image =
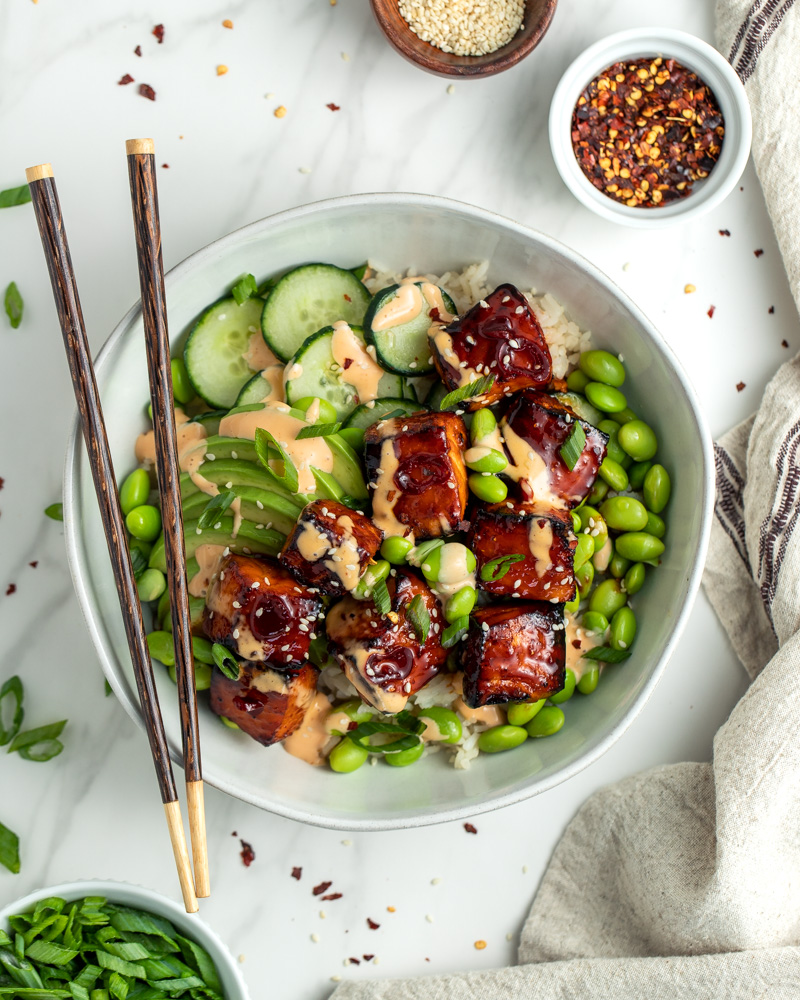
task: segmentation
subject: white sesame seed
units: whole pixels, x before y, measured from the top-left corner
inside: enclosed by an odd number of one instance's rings
[[[314,943],[319,943],[320,939],[319,935],[316,933],[312,933],[310,936],[311,941]]]
[[[239,631],[238,629],[234,629],[232,633],[232,635],[234,639],[238,639],[239,637]]]

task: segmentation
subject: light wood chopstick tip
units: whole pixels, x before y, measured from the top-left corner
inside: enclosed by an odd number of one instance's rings
[[[187,804],[193,859],[195,890],[198,898],[205,898],[211,895],[207,846],[204,801],[204,788],[202,780],[186,781]]]
[[[150,138],[138,138],[136,139],[130,139],[125,142],[127,156],[139,154],[154,154],[154,141]]]
[[[52,165],[48,163],[41,164],[26,168],[26,179],[29,184],[35,181],[54,177]]]
[[[170,837],[182,892],[184,905],[187,913],[197,912],[199,908],[195,891],[191,866],[187,849],[182,818],[179,801],[164,802],[164,808]]]

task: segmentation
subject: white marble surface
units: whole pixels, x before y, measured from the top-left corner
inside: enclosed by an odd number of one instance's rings
[[[170,266],[212,239],[270,212],[332,195],[373,190],[412,190],[440,193],[497,210],[569,243],[611,274],[657,322],[695,381],[715,435],[749,414],[777,365],[799,345],[796,316],[756,178],[749,168],[739,189],[711,217],[656,236],[617,228],[590,215],[563,189],[545,139],[548,103],[560,73],[574,55],[607,32],[641,24],[681,27],[713,40],[712,3],[599,1],[562,0],[543,46],[514,71],[488,81],[448,84],[406,65],[383,41],[363,0],[241,0],[228,6],[208,0],[124,5],[85,0],[78,4],[17,2],[0,4],[0,188],[21,182],[25,165],[53,161],[92,344],[97,348],[138,293],[123,141],[134,135],[153,135],[159,162],[165,263]],[[673,761],[710,759],[714,732],[744,689],[744,674],[703,596],[652,701],[604,759],[568,783],[527,803],[476,820],[477,837],[455,825],[353,838],[280,820],[208,789],[207,801],[214,893],[201,912],[242,958],[253,995],[310,1000],[328,995],[332,976],[370,977],[489,967],[513,960],[514,942],[541,873],[565,824],[592,790],[645,767]],[[0,518],[0,679],[18,671],[27,685],[28,724],[69,717],[63,756],[43,766],[4,756],[0,762],[0,817],[22,837],[23,869],[17,877],[0,870],[0,905],[38,886],[79,877],[111,877],[139,882],[178,895],[145,739],[113,700],[104,698],[103,682],[72,592],[60,527],[40,512],[59,497],[62,459],[73,400],[36,228],[30,206],[0,212],[0,287],[15,279],[27,303],[23,326],[13,332],[0,315],[0,404],[2,415]],[[344,898],[321,905],[310,888],[329,879]],[[254,845],[256,861],[243,868],[233,830]],[[376,954],[381,962],[343,968],[343,959]],[[140,81],[156,88],[155,104],[135,93]],[[163,46],[149,33],[158,20],[167,26]],[[124,72],[135,76],[136,85],[116,86]],[[281,121],[271,113],[281,103],[289,110]],[[304,868],[301,882],[289,877],[294,865]]]

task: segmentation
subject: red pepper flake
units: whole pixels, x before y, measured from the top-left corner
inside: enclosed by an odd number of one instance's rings
[[[769,307],[768,312],[771,315],[775,313],[775,309],[774,305],[773,305]]]
[[[581,647],[581,640],[579,639],[572,639],[572,644],[575,649],[580,649]]]
[[[783,348],[789,348],[789,343],[785,338],[781,343]]]
[[[233,831],[231,835],[231,836],[235,838],[238,837],[238,833],[237,831]]]
[[[343,893],[339,892],[336,892],[322,896],[322,901],[331,901],[336,900],[342,898]]]
[[[332,881],[324,881],[312,889],[313,896],[318,896],[325,892],[329,889],[332,884]]]
[[[169,169],[169,164],[167,163],[163,163],[162,166],[163,169]]]
[[[299,881],[302,875],[302,867],[293,867],[291,873],[291,877]]]
[[[240,856],[245,867],[249,867],[255,859],[255,854],[251,845],[243,840],[240,839],[241,848]]]
[[[140,45],[137,45],[134,50],[134,54],[140,57],[142,56],[142,52],[141,47]]]
[[[746,386],[746,382],[741,381],[736,384],[737,393],[738,392],[740,392],[744,390]]]
[[[757,249],[753,251],[756,258],[760,258],[764,253],[764,249]]]
[[[156,101],[156,94],[153,88],[150,85],[142,83],[138,89],[138,93],[142,96],[152,101]]]
[[[722,114],[711,88],[693,72],[675,60],[656,57],[614,63],[601,72],[581,93],[573,111],[571,136],[574,153],[583,172],[591,183],[607,196],[627,206],[650,208],[671,203],[689,195],[695,182],[709,176],[722,150],[725,128]]]
[[[370,929],[375,930],[379,929],[380,925],[381,924],[377,923],[370,918],[367,918],[367,924]]]
[[[354,359],[347,358],[344,361],[342,368],[347,371],[352,364]]]
[[[362,957],[365,962],[370,962],[375,957],[374,954],[364,954]]]
[[[9,596],[15,593],[17,589],[16,584],[10,583],[7,588],[6,592],[6,596]]]
[[[352,300],[350,296],[346,294],[343,295],[344,299],[348,302],[352,302]]]
[[[477,834],[478,832],[477,828],[473,824],[469,823],[464,823],[464,828],[467,833],[473,834]]]
[[[712,305],[708,308],[707,314],[710,319],[713,318],[715,312],[716,306]]]
[[[725,237],[730,237],[731,235],[730,231],[726,229],[723,229],[719,230],[719,235]]]
[[[336,105],[335,103],[331,102],[325,106],[333,112],[340,110],[340,106]]]
[[[360,959],[353,957],[348,958],[348,963],[351,964],[360,965],[361,961]]]
[[[127,85],[134,82],[134,78],[130,74],[126,73],[118,81],[118,85],[123,86]]]
[[[0,490],[3,488],[4,484],[4,478],[0,477]]]
[[[38,560],[34,560],[34,561],[29,562],[29,566],[32,568],[37,568],[38,564]]]
[[[152,33],[156,38],[159,44],[163,44],[165,30],[163,24],[157,24],[153,29]]]

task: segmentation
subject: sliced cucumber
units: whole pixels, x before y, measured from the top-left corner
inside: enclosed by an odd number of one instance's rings
[[[316,332],[304,342],[293,358],[293,364],[302,369],[298,377],[289,379],[286,384],[286,401],[291,404],[307,396],[323,398],[336,409],[338,420],[344,420],[358,404],[355,388],[344,379],[346,373],[341,371],[334,358],[331,347],[334,333],[332,326]],[[395,374],[385,373],[378,382],[378,396],[402,396],[403,387],[402,378]],[[364,339],[358,326],[351,328],[359,339]]]
[[[379,312],[396,298],[399,293],[407,294],[408,286],[392,285],[377,292],[371,301],[364,318],[365,335],[368,342],[374,346],[379,363],[388,370],[410,376],[425,374],[434,370],[428,332],[432,321],[430,315],[431,307],[422,293],[423,282],[416,282],[413,287],[418,290],[419,311],[409,320],[376,330],[374,324]],[[453,301],[443,289],[439,289],[445,308],[451,313],[457,313]]]
[[[439,411],[441,403],[449,392],[444,383],[437,379],[430,388],[424,402],[427,407],[434,411]]]
[[[363,404],[356,408],[346,421],[345,426],[349,428],[357,428],[363,430],[382,419],[385,415],[394,411],[400,411],[405,415],[421,412],[425,410],[425,406],[407,399],[397,398],[382,398],[374,401],[374,405],[368,404]]]
[[[296,523],[303,509],[302,504],[281,496],[272,491],[263,490],[257,487],[234,485],[230,489],[240,501],[240,510],[242,517],[255,524],[270,525],[284,534],[288,534]],[[184,499],[182,505],[184,520],[199,519],[210,498],[205,493],[197,492]]]
[[[270,386],[266,379],[259,373],[248,380],[241,389],[235,401],[235,406],[238,407],[262,402],[269,393]]]
[[[280,360],[287,362],[310,335],[338,320],[343,320],[350,324],[361,324],[370,299],[368,290],[352,272],[329,264],[314,263],[301,266],[287,273],[276,284],[263,307],[261,327],[266,342]]]
[[[579,418],[586,421],[596,427],[604,418],[604,415],[598,410],[583,396],[577,393],[571,392],[559,392],[554,394],[558,400],[571,408]]]
[[[285,541],[285,535],[273,529],[258,529],[251,521],[243,520],[235,538],[232,537],[233,525],[233,518],[227,515],[221,519],[219,529],[209,528],[197,533],[198,520],[184,521],[184,529],[186,558],[191,559],[201,544],[210,544],[226,546],[236,553],[242,553],[246,550],[253,553],[275,556],[279,553]],[[163,533],[153,546],[149,561],[149,566],[166,572],[166,560]]]
[[[196,392],[211,406],[217,408],[229,408],[233,405],[242,387],[251,377],[252,373],[243,356],[247,350],[249,338],[260,330],[260,315],[263,302],[258,298],[247,299],[240,307],[233,298],[225,298],[211,305],[200,317],[189,335],[184,351],[184,359],[190,380]]]

